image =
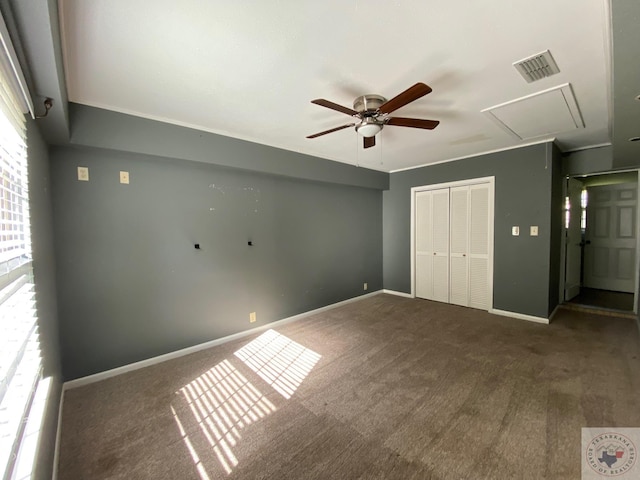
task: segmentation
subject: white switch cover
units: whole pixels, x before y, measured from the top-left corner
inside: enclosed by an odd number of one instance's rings
[[[538,236],[538,226],[530,226],[530,236]]]
[[[512,226],[512,235],[515,236],[519,236],[519,226]]]
[[[125,171],[120,171],[120,183],[123,184],[129,184],[129,172]]]
[[[89,171],[88,167],[84,167],[78,166],[77,169],[78,180],[81,181],[89,181]]]

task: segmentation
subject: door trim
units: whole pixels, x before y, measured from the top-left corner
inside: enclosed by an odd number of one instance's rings
[[[489,234],[488,257],[488,310],[490,313],[493,309],[494,253],[494,212],[495,190],[495,176],[490,176],[459,181],[455,181],[428,185],[419,186],[411,188],[411,220],[410,224],[411,228],[410,235],[411,247],[410,245],[411,267],[411,297],[416,298],[416,260],[415,227],[416,193],[425,191],[463,186],[468,186],[482,184],[489,184],[489,210],[488,214],[489,222],[488,230]]]

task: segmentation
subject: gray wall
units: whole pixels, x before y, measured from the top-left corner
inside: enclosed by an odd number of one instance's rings
[[[636,98],[639,93],[638,86],[638,80],[640,76],[640,62],[638,62],[638,45],[640,45],[640,2],[636,0],[610,0],[610,4],[612,27],[612,68],[613,120],[612,137],[614,154],[613,163],[615,168],[640,167],[640,142],[629,142],[628,139],[640,135],[640,105]]]
[[[95,147],[195,161],[227,167],[306,180],[321,181],[383,190],[388,188],[389,174],[332,161],[207,132],[87,106],[70,103],[70,109],[72,134],[71,143],[75,145]]]
[[[299,180],[240,171],[200,163],[84,147],[56,147],[51,150],[57,267],[63,366],[66,381],[211,340],[363,294],[363,282],[367,282],[371,292],[382,288],[382,194],[379,190]],[[90,182],[77,182],[76,166],[89,166]],[[131,185],[119,185],[119,170],[130,171]],[[249,324],[249,312],[257,312],[257,324]]]
[[[550,276],[557,273],[549,271],[551,266],[552,178],[554,156],[551,144],[540,144],[523,148],[496,153],[395,173],[390,177],[390,190],[383,192],[383,267],[385,288],[402,292],[410,292],[411,285],[410,270],[410,191],[411,187],[490,176],[495,176],[494,308],[503,310],[547,318],[550,307]],[[539,237],[528,236],[529,225],[539,225]],[[521,227],[521,234],[518,238],[510,235],[513,224]]]
[[[51,377],[49,398],[46,406],[39,446],[33,478],[38,479],[51,478],[62,379],[60,363],[55,271],[54,249],[50,187],[49,158],[47,148],[34,121],[30,119],[27,131],[29,167],[30,206],[33,256],[33,268],[35,280],[40,340],[43,362],[43,377]]]
[[[562,173],[569,176],[574,175],[579,175],[590,174],[600,172],[608,172],[613,170],[613,146],[604,146],[602,147],[592,148],[563,154],[562,163]]]

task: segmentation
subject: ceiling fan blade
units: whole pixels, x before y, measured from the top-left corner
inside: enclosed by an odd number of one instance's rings
[[[371,137],[363,137],[363,144],[365,149],[368,148],[372,147],[376,145],[375,136]]]
[[[397,117],[388,118],[387,125],[408,127],[433,130],[440,122],[440,121],[409,118]]]
[[[324,135],[338,131],[347,128],[355,126],[355,123],[350,123],[352,124],[348,124],[328,130],[311,135],[310,135],[305,138],[310,139],[311,139]]]
[[[405,105],[414,101],[431,92],[432,90],[429,86],[423,83],[417,83],[411,87],[390,100],[381,105],[379,109],[380,113],[390,113]]]
[[[323,106],[330,109],[353,116],[354,115],[358,115],[358,112],[354,110],[337,104],[324,99],[315,99],[310,102],[317,105]]]

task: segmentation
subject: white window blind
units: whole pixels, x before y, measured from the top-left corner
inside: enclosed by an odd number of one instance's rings
[[[25,117],[11,84],[11,71],[7,71],[6,64],[0,63],[0,478],[7,479],[14,478],[13,472],[29,412],[41,372],[41,364],[31,262],[26,132]]]

